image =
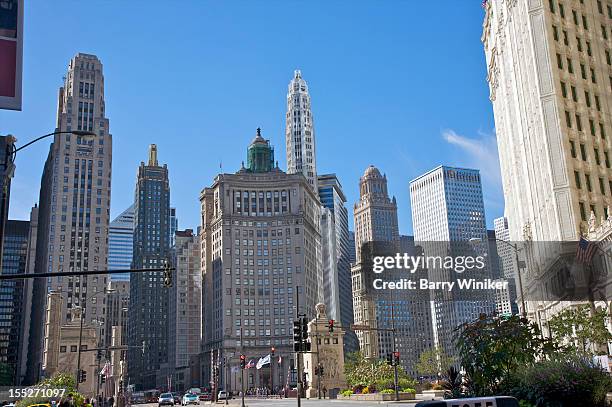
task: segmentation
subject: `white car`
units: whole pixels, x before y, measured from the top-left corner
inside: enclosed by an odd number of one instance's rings
[[[181,404],[184,406],[191,405],[199,405],[200,403],[199,397],[195,394],[191,393],[187,393],[183,396]]]
[[[218,400],[223,400],[228,399],[230,398],[228,393],[226,391],[222,390],[218,393],[217,401]]]

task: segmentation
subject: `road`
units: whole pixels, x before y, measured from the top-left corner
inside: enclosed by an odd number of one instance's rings
[[[416,402],[372,402],[356,401],[334,400],[302,399],[301,403],[303,407],[316,407],[320,406],[331,407],[355,407],[378,406],[401,406],[412,407],[416,405]],[[297,407],[297,399],[263,399],[245,398],[245,405],[248,407],[256,406],[269,407]],[[216,406],[220,407],[226,404],[222,402],[212,404],[208,402],[201,402],[200,407]],[[229,405],[233,407],[240,407],[240,399],[233,399],[229,401]],[[140,404],[131,407],[158,407],[158,404]]]

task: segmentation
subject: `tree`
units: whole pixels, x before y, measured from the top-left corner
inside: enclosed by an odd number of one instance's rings
[[[76,381],[73,374],[68,373],[56,373],[54,376],[44,379],[34,386],[38,388],[46,387],[56,389],[65,389],[64,397],[72,396],[74,402],[74,406],[79,407],[83,405],[84,398],[80,393],[76,393],[75,388]],[[49,399],[44,397],[30,397],[19,400],[16,404],[17,407],[26,407],[32,404],[44,403],[48,403]]]
[[[577,352],[588,353],[595,353],[593,348],[603,347],[612,339],[612,335],[606,327],[606,320],[608,316],[607,309],[599,307],[595,308],[588,304],[583,304],[572,308],[568,308],[555,315],[549,322],[549,327],[553,336],[559,341],[565,344],[571,344]]]
[[[394,367],[386,363],[386,361],[378,359],[371,359],[365,358],[361,352],[355,352],[348,355],[345,365],[345,373],[347,382],[352,388],[361,387],[373,387],[377,390],[381,390],[394,387]],[[398,366],[398,382],[407,387],[414,387],[415,382],[405,371],[401,366]]]
[[[447,355],[441,347],[435,347],[422,352],[419,357],[419,360],[415,366],[416,370],[420,375],[427,376],[436,376],[440,375],[444,372],[447,372],[450,367],[455,363],[455,358]]]
[[[457,334],[455,340],[459,354],[461,365],[465,371],[466,383],[468,383],[470,392],[478,396],[494,395],[512,373],[524,367],[533,365],[538,359],[547,357],[559,349],[550,339],[542,338],[538,326],[524,318],[517,316],[501,317],[494,315],[489,316],[482,314],[477,321],[461,324],[456,330]]]

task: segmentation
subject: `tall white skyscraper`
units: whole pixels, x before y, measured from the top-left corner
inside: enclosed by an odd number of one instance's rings
[[[612,5],[606,0],[536,0],[532,1],[487,1],[485,5],[482,40],[486,56],[490,94],[494,114],[510,237],[512,241],[540,242],[527,251],[526,269],[522,271],[528,317],[545,325],[545,320],[568,304],[536,303],[547,282],[541,279],[556,275],[557,258],[564,253],[575,253],[575,245],[553,246],[541,242],[560,242],[575,241],[607,216],[612,200],[612,33]]]
[[[290,82],[288,86],[287,102],[286,125],[286,142],[287,170],[288,174],[301,173],[304,175],[315,192],[318,193],[316,163],[315,135],[314,128],[310,97],[307,84],[301,75],[301,70],[295,70],[294,77]]]
[[[569,1],[555,0],[526,2],[506,1],[486,1],[482,36],[488,68],[488,76],[501,164],[505,200],[511,240],[558,241],[576,240],[580,232],[585,232],[591,211],[597,219],[607,215],[607,207],[612,204],[612,75],[611,70],[612,58],[610,1],[595,0]]]
[[[415,244],[422,246],[426,256],[457,256],[471,254],[470,239],[478,239],[482,250],[487,250],[488,242],[481,182],[480,175],[478,170],[440,166],[409,182],[414,236]],[[476,319],[480,313],[489,313],[494,310],[493,296],[483,291],[482,297],[474,298],[465,290],[448,293],[437,290],[431,292],[434,339],[436,346],[442,347],[449,354],[454,352],[453,339],[454,329],[462,323]],[[427,270],[430,281],[449,281],[456,277],[454,270],[433,267]],[[479,278],[491,276],[476,275],[470,272],[468,278]]]

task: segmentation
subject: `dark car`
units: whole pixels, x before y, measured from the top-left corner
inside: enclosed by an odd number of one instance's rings
[[[176,405],[181,404],[181,396],[177,393],[171,393],[173,394],[174,404]]]

